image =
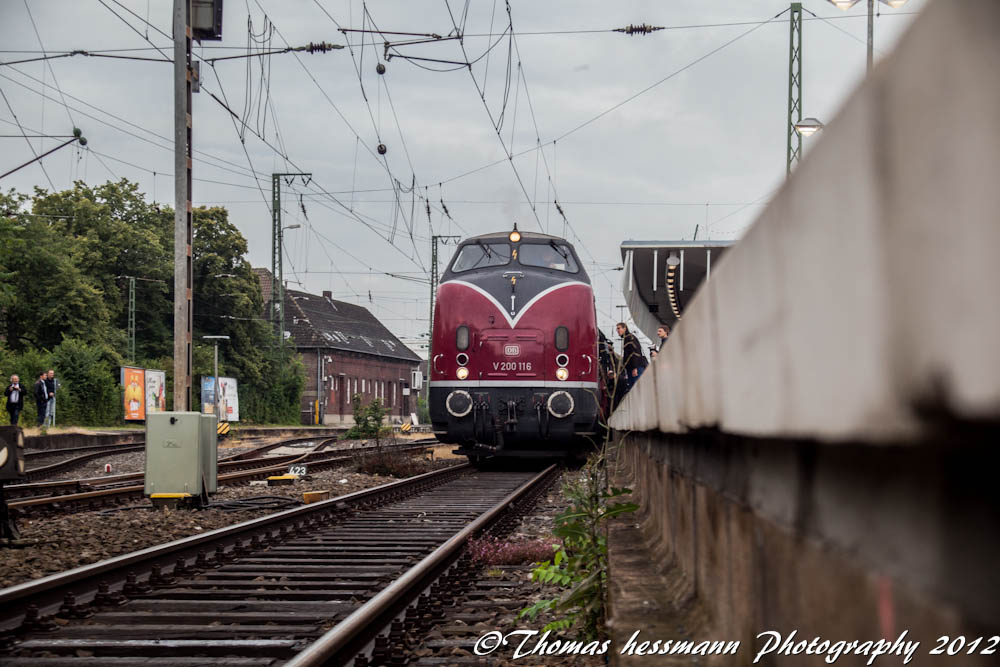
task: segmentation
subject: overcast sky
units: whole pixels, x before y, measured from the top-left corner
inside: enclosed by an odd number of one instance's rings
[[[742,235],[785,177],[789,42],[788,3],[777,0],[673,0],[669,2],[512,1],[509,20],[503,2],[446,0],[367,2],[343,0],[226,0],[222,42],[207,42],[194,53],[209,58],[263,50],[324,41],[353,47],[322,54],[292,53],[202,64],[203,92],[194,95],[194,205],[223,205],[248,240],[253,266],[271,266],[271,172],[311,171],[312,183],[283,186],[284,225],[303,225],[285,232],[285,276],[290,286],[363,304],[419,352],[418,336],[427,329],[431,233],[471,236],[512,227],[566,236],[576,245],[595,286],[600,324],[609,334],[619,314],[620,244],[625,239],[670,240],[698,238],[729,239]],[[172,67],[166,63],[77,56],[0,68],[0,172],[9,170],[62,140],[19,138],[12,111],[28,133],[66,135],[75,123],[89,140],[89,151],[65,149],[0,181],[2,189],[67,188],[76,178],[93,185],[117,177],[137,181],[150,199],[173,206]],[[1,0],[0,5],[0,62],[74,50],[138,49],[113,53],[150,58],[172,57],[170,0]],[[803,44],[804,114],[829,122],[865,74],[866,2],[844,13],[825,0],[806,0]],[[912,0],[899,11],[880,4],[875,26],[876,61],[888,51],[928,0]],[[385,62],[381,35],[339,32],[338,27],[453,36],[458,25],[466,39],[394,47],[396,56]],[[632,36],[605,31],[634,23],[667,27],[653,34]],[[411,58],[476,63],[471,70],[460,65]],[[551,202],[558,197],[568,225]],[[208,94],[226,102],[238,120]],[[442,266],[453,248],[442,247]]]

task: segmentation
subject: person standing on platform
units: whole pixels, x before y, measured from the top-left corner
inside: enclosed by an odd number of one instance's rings
[[[620,321],[617,325],[617,331],[623,340],[623,348],[622,357],[625,370],[626,391],[629,391],[641,375],[648,363],[636,336],[628,330],[627,324]]]
[[[669,328],[664,324],[657,328],[657,333],[658,339],[655,346],[651,351],[651,356],[654,360],[665,343],[669,335]]]
[[[18,426],[19,417],[23,407],[25,390],[19,381],[19,376],[15,374],[10,377],[10,383],[5,390],[4,394],[6,398],[6,408],[9,414],[11,426]]]
[[[34,397],[36,402],[37,414],[37,426],[42,428],[46,416],[48,401],[48,393],[46,381],[47,377],[47,373],[42,371],[33,388]]]
[[[49,369],[45,381],[48,398],[47,402],[46,419],[46,423],[50,426],[55,426],[55,397],[57,384],[55,378],[55,374],[53,369]]]

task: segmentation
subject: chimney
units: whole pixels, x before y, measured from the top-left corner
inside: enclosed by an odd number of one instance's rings
[[[322,296],[327,299],[330,300],[332,299],[332,292],[329,290],[325,290],[322,292]]]

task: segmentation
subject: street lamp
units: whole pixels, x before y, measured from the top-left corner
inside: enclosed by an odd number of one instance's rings
[[[222,422],[222,417],[220,413],[220,386],[218,374],[218,340],[230,341],[229,335],[202,335],[203,340],[212,340],[214,343],[214,366],[213,370],[214,378],[214,396],[215,410],[218,421]]]
[[[818,132],[824,128],[824,124],[815,118],[809,117],[794,124],[795,131],[801,136],[805,137],[809,137]]]
[[[871,71],[873,59],[874,8],[875,0],[867,0],[868,18],[867,51],[867,66],[866,73]],[[827,0],[832,4],[842,10],[846,11],[855,5],[860,0]],[[894,9],[902,7],[908,0],[880,0],[878,1]]]

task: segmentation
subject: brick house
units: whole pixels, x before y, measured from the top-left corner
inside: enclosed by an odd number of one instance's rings
[[[364,307],[332,299],[329,290],[320,295],[285,289],[285,328],[305,364],[306,380],[301,409],[303,423],[318,423],[325,424],[351,423],[352,419],[351,396],[360,393],[363,405],[379,397],[388,410],[391,420],[397,422],[416,411],[416,392],[409,394],[413,374],[422,359],[409,349]],[[260,280],[265,302],[265,313],[270,311],[271,273],[265,269],[253,269]]]

